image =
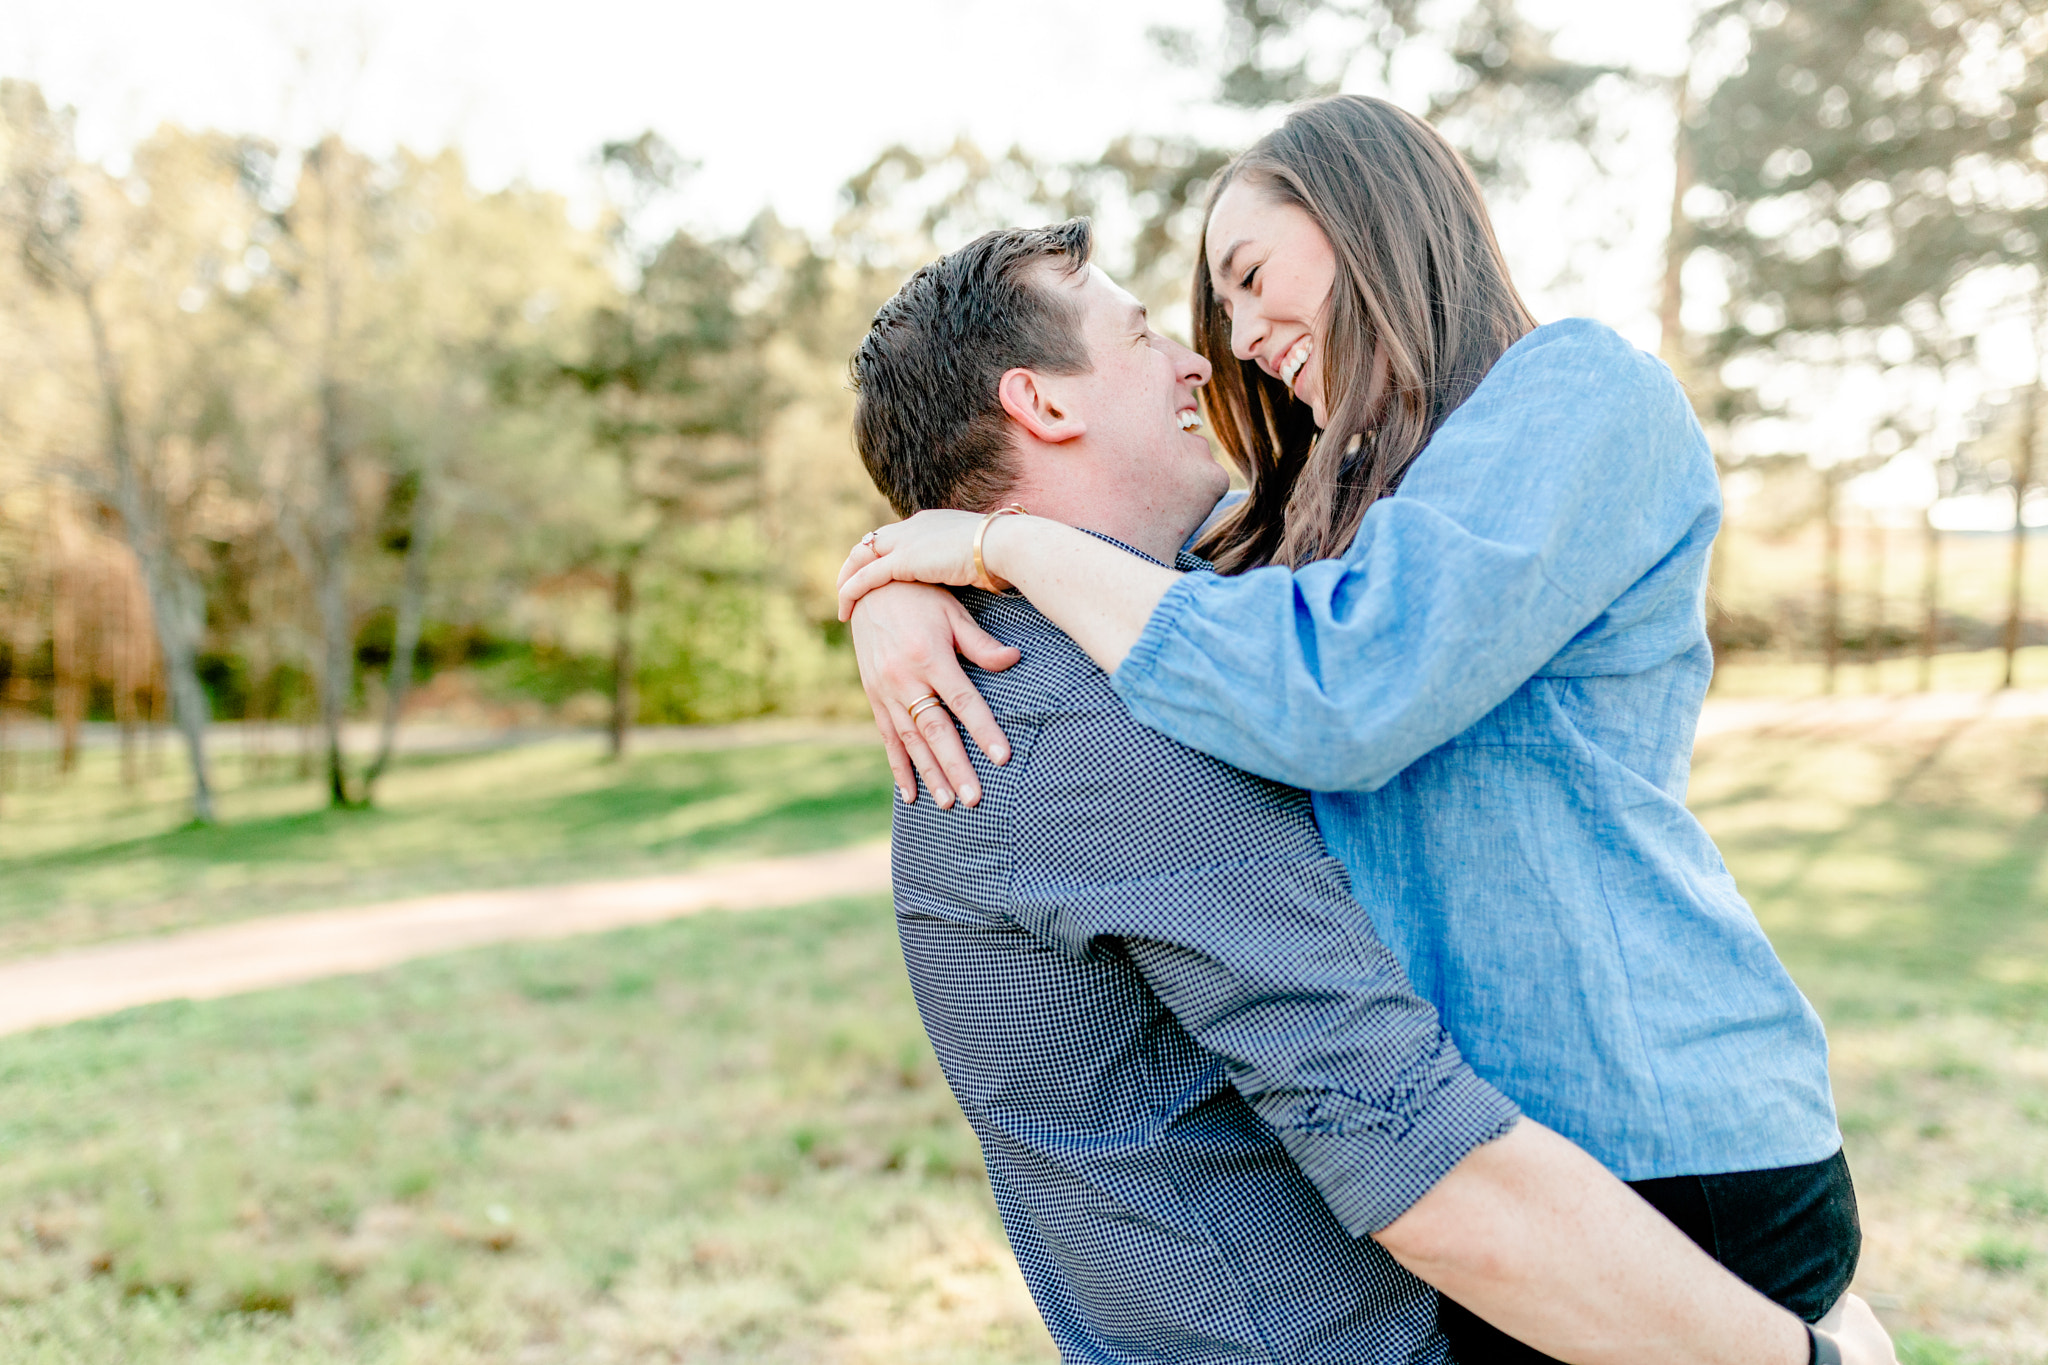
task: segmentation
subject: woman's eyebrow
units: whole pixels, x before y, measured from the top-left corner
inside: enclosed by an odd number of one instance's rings
[[[1217,273],[1222,276],[1227,277],[1231,274],[1232,263],[1238,251],[1249,243],[1249,239],[1240,238],[1233,242],[1221,257]]]

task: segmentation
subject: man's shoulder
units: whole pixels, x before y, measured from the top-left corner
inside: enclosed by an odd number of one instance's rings
[[[969,666],[969,674],[999,720],[1042,721],[1060,714],[1123,708],[1106,673],[1075,642],[1019,594],[994,594],[972,589],[959,590],[960,600],[983,629],[1020,652],[1020,662],[1001,672],[990,672]]]

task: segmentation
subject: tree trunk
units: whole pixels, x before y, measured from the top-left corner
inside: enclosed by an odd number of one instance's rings
[[[1824,659],[1824,691],[1831,695],[1836,691],[1841,639],[1840,607],[1841,603],[1839,499],[1838,479],[1833,469],[1822,471],[1823,495],[1822,506],[1823,540],[1822,624]]]
[[[74,772],[78,761],[79,738],[85,705],[86,684],[82,671],[77,597],[79,574],[61,546],[52,576],[52,611],[53,713],[59,732],[58,770],[62,775]]]
[[[1690,70],[1676,79],[1673,102],[1675,121],[1674,148],[1674,182],[1669,214],[1659,315],[1661,328],[1660,355],[1683,382],[1685,351],[1682,327],[1682,269],[1691,246],[1690,226],[1683,209],[1683,200],[1696,179],[1687,127],[1690,101]]]
[[[1940,533],[1933,523],[1931,506],[1923,511],[1924,548],[1923,567],[1923,622],[1921,634],[1917,689],[1924,692],[1931,690],[1933,661],[1937,644],[1939,625],[1939,597]]]
[[[348,609],[347,546],[350,516],[346,458],[341,431],[339,386],[331,377],[321,384],[321,472],[315,561],[317,566],[316,600],[322,628],[322,662],[320,691],[320,716],[325,747],[330,803],[336,806],[350,805],[341,730],[353,680],[353,635]]]
[[[114,709],[119,732],[120,774],[123,785],[132,789],[139,780],[136,737],[137,723],[136,695],[143,688],[149,661],[143,660],[141,669],[137,668],[139,650],[134,624],[134,589],[122,574],[117,585],[119,596],[119,629],[114,674]]]
[[[431,528],[432,478],[423,472],[413,503],[396,616],[394,643],[386,690],[386,703],[376,756],[362,777],[361,800],[367,805],[373,800],[374,787],[392,759],[402,711],[412,683],[427,586],[428,545]]]
[[[612,695],[609,744],[609,756],[615,760],[625,757],[629,731],[636,709],[632,636],[632,618],[634,607],[634,557],[628,556],[615,571],[613,598],[614,625]]]
[[[1881,667],[1884,656],[1883,637],[1886,619],[1885,588],[1885,572],[1889,538],[1887,530],[1872,511],[1866,543],[1870,556],[1867,587],[1869,614],[1865,630],[1865,654],[1868,667],[1868,691],[1882,691]]]
[[[216,820],[204,742],[211,709],[196,673],[197,644],[204,627],[205,607],[203,592],[171,549],[161,516],[148,497],[131,443],[119,370],[90,284],[75,287],[87,318],[105,413],[108,448],[115,475],[115,502],[128,542],[139,563],[162,661],[174,719],[184,740],[192,779],[192,812],[195,823],[210,824]]]
[[[337,264],[338,198],[331,176],[338,145],[329,142],[318,149],[322,204],[321,301],[319,472],[313,560],[316,573],[315,596],[322,629],[322,662],[319,695],[330,804],[341,808],[351,804],[341,729],[353,688],[354,638],[349,610],[348,548],[353,520],[344,391],[339,371],[341,332],[341,295]]]
[[[2040,401],[2039,376],[2025,394],[2020,440],[2013,479],[2015,506],[2011,546],[2008,609],[2004,632],[2004,665],[2001,688],[2009,689],[2015,685],[2016,657],[2022,642],[2027,534],[2023,517],[2024,499],[2033,484]]]

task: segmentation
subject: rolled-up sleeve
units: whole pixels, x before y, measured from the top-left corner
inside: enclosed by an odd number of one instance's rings
[[[1278,565],[1230,578],[1188,574],[1167,593],[1112,681],[1134,716],[1180,741],[1263,776],[1315,790],[1372,790],[1480,719],[1525,683],[1688,536],[1718,525],[1719,501],[1712,460],[1683,392],[1664,367],[1597,323],[1572,322],[1541,329],[1509,352],[1418,458],[1398,494],[1371,507],[1348,554],[1291,571]]]
[[[1393,1222],[1472,1149],[1503,1134],[1517,1119],[1516,1106],[1470,1071],[1430,1005],[1419,999],[1352,894],[1343,868],[1324,851],[1305,795],[1242,773],[1135,725],[1120,710],[1055,718],[1036,737],[1015,791],[1009,912],[1021,926],[1074,955],[1121,950],[1194,1039],[1228,1065],[1233,1084],[1270,1126],[1346,1228],[1358,1236]]]

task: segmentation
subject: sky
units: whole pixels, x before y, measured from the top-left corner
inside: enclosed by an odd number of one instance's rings
[[[0,0],[0,73],[36,79],[54,102],[76,106],[83,154],[114,158],[165,119],[299,140],[332,126],[369,151],[461,145],[480,184],[493,188],[517,176],[583,198],[592,194],[591,152],[602,142],[653,127],[701,166],[690,190],[703,220],[732,227],[770,203],[787,219],[818,231],[831,224],[840,184],[892,141],[933,148],[964,132],[990,150],[1020,143],[1041,157],[1089,156],[1118,132],[1195,130],[1225,142],[1253,137],[1260,129],[1204,107],[1205,79],[1167,64],[1146,35],[1160,23],[1216,28],[1214,0],[765,0],[750,2],[587,0],[573,7],[514,0],[182,0]],[[1669,64],[1691,9],[1686,0],[1535,0],[1532,11],[1552,10],[1570,45],[1593,55]]]
[[[685,188],[682,216],[704,228],[735,229],[765,206],[815,233],[832,225],[841,184],[892,142],[936,150],[963,134],[991,151],[1019,144],[1043,158],[1089,157],[1119,132],[1192,132],[1225,146],[1250,141],[1264,126],[1207,106],[1205,77],[1169,65],[1146,34],[1162,22],[1215,32],[1221,14],[1214,0],[731,0],[591,0],[547,7],[516,0],[0,0],[0,74],[35,79],[53,102],[77,108],[80,152],[118,168],[128,148],[164,121],[258,133],[299,145],[332,128],[371,153],[458,145],[485,189],[519,179],[562,192],[589,214],[599,201],[592,154],[601,143],[652,128],[700,166]],[[1527,202],[1494,204],[1502,243],[1539,318],[1594,315],[1651,350],[1659,340],[1654,309],[1670,190],[1669,133],[1652,113],[1597,208],[1583,185],[1532,167],[1540,188]],[[1565,55],[1677,71],[1695,0],[1524,0],[1526,14],[1557,32]],[[1619,216],[1635,226],[1612,240],[1598,239],[1591,224]]]

